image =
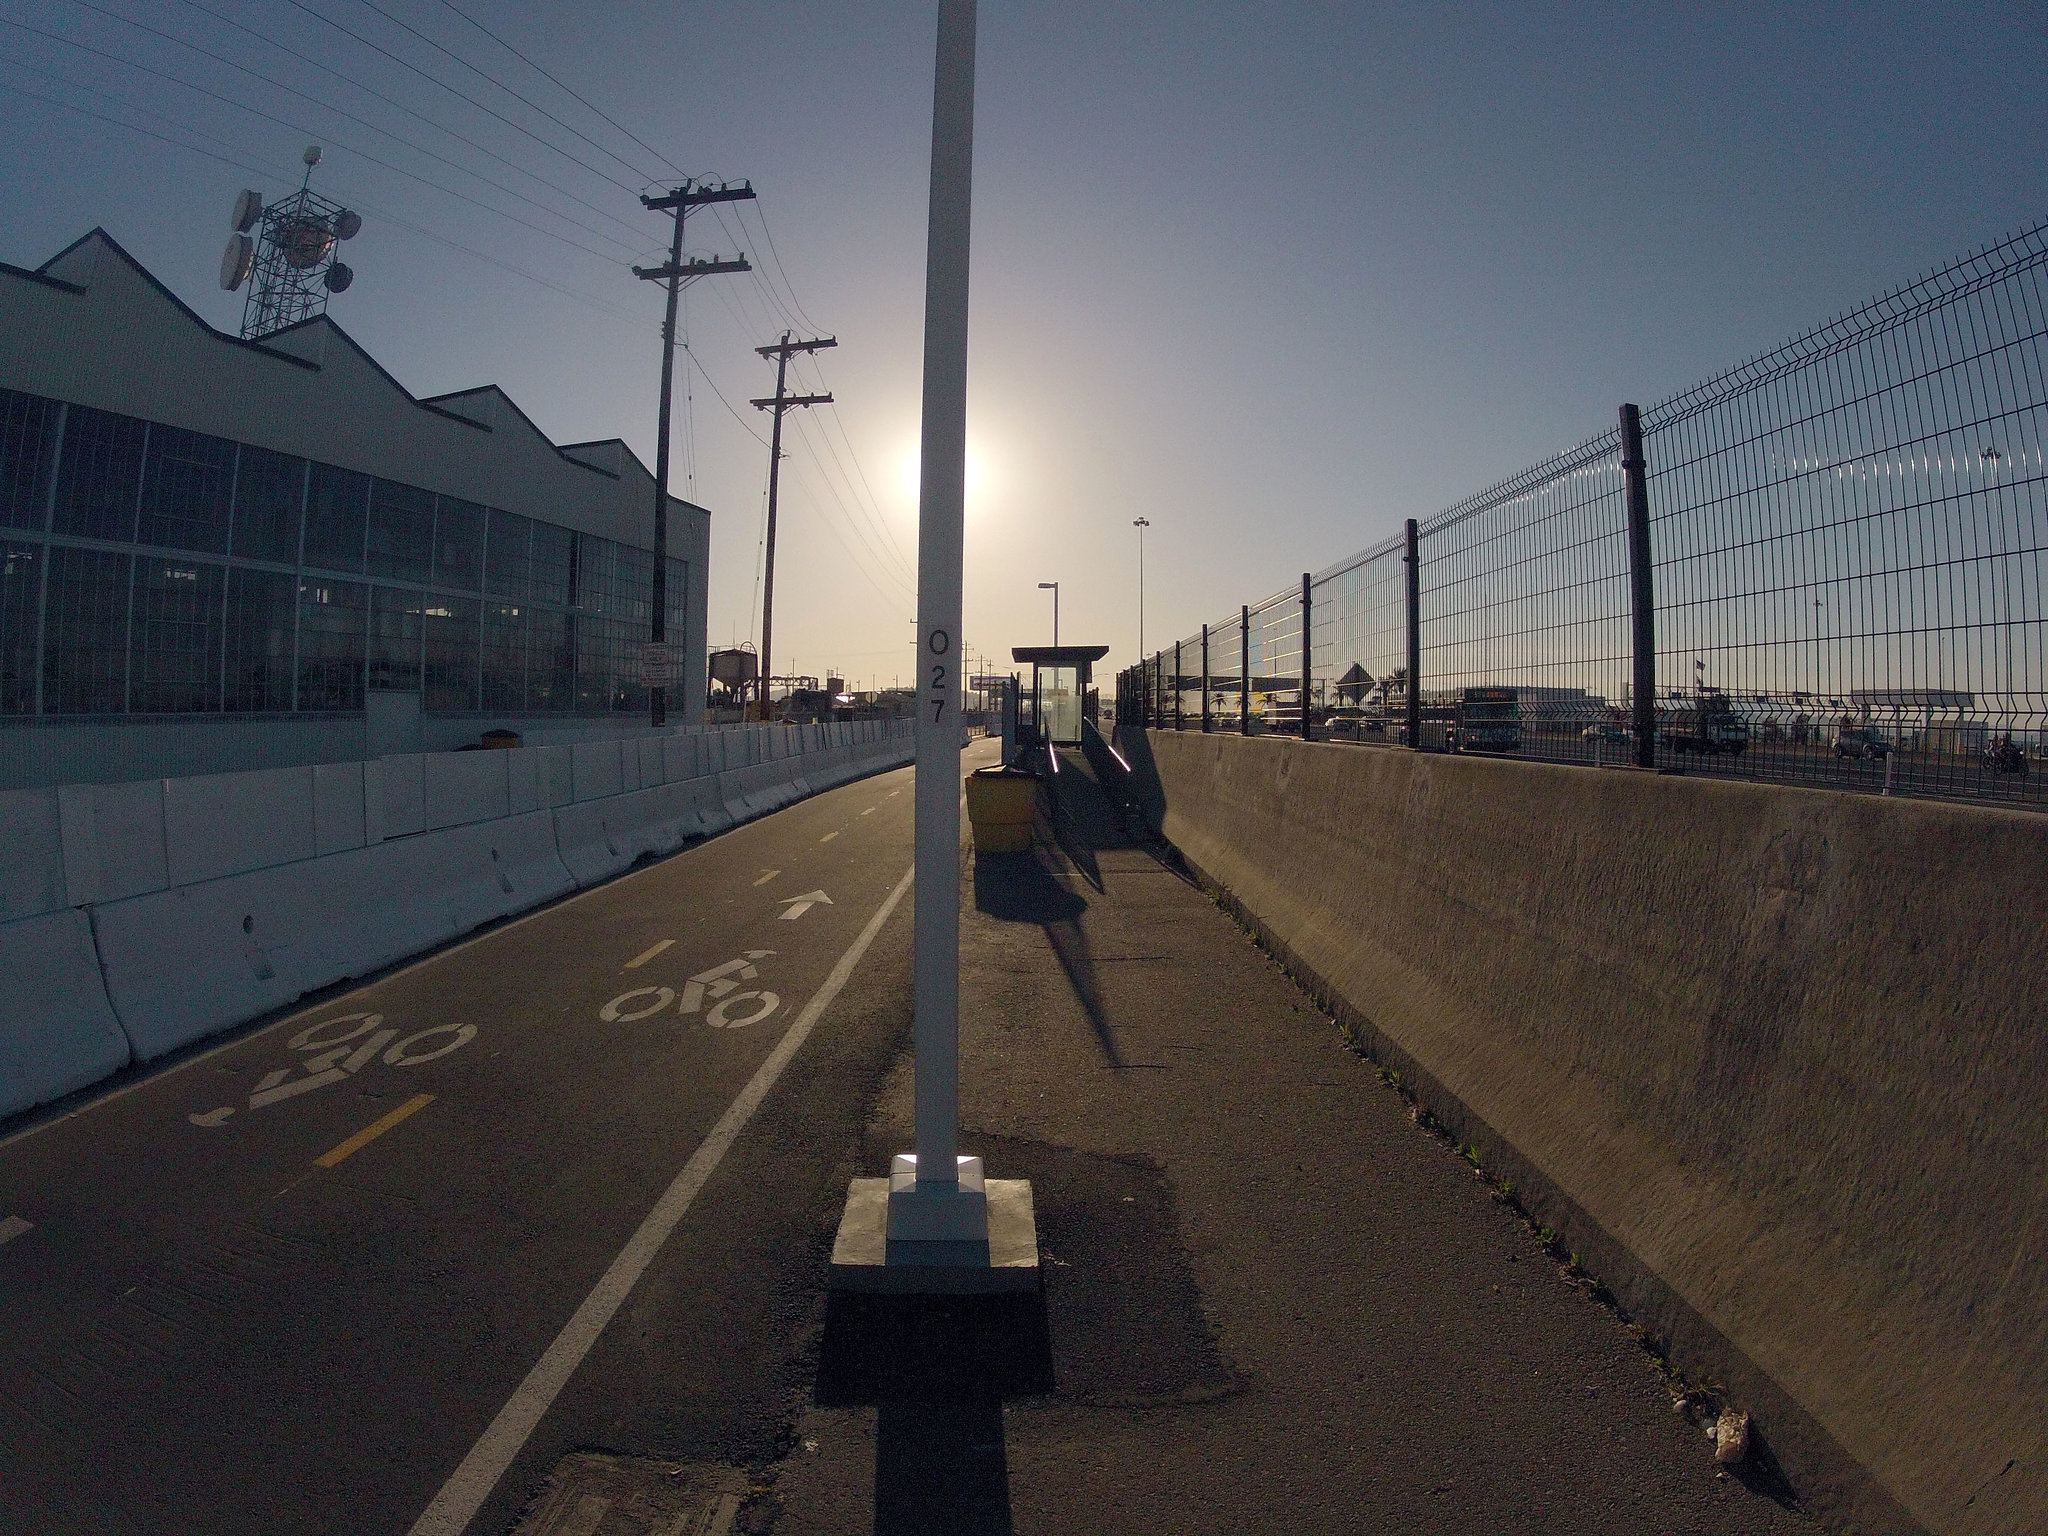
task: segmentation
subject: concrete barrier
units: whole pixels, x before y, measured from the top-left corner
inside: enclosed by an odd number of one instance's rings
[[[10,923],[62,908],[69,904],[58,797],[54,788],[0,792],[0,847],[7,855],[0,859],[0,923]]]
[[[557,845],[564,864],[580,886],[589,886],[629,868],[642,857],[673,853],[690,839],[708,834],[714,827],[729,826],[715,776],[661,785],[601,800],[583,801],[554,809]]]
[[[83,911],[61,908],[0,926],[0,1076],[0,1116],[10,1115],[84,1087],[127,1064],[131,1052],[104,990],[89,919]]]
[[[1559,1231],[1687,1368],[1724,1382],[1754,1412],[1763,1443],[1805,1498],[1831,1517],[1866,1529],[2018,1534],[2048,1529],[2048,1299],[2048,1036],[2041,989],[2048,966],[2048,817],[1822,791],[1258,738],[1152,732],[1127,738],[1163,832],[1382,1059],[1402,1070],[1436,1115],[1521,1186],[1524,1204]]]
[[[536,812],[368,845],[363,848],[103,904],[92,915],[108,996],[138,1060],[147,1060],[295,1000],[309,990],[371,971],[569,890],[574,885],[557,852],[551,813]]]

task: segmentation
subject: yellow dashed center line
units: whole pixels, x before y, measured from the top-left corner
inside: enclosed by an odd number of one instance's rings
[[[332,1168],[372,1141],[433,1102],[434,1095],[421,1093],[355,1134],[315,1160],[316,1166]]]

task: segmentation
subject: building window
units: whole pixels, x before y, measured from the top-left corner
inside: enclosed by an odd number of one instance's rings
[[[652,552],[619,545],[614,547],[614,564],[612,615],[627,623],[640,639],[648,638],[651,632],[654,557]]]
[[[689,566],[687,561],[671,558],[667,563],[665,594],[668,637],[672,643],[683,640],[688,607]]]
[[[74,405],[68,410],[53,520],[54,532],[121,542],[133,542],[147,425],[139,420]]]
[[[290,574],[237,567],[228,572],[225,636],[225,710],[248,712],[289,711],[292,707],[292,669],[294,649],[294,597],[297,581]]]
[[[436,499],[432,584],[463,591],[478,591],[482,572],[485,516],[485,509],[478,504],[443,496]]]
[[[51,548],[43,660],[44,711],[50,714],[121,713],[126,706],[131,555],[60,546]]]
[[[525,677],[527,661],[528,610],[517,604],[485,602],[482,612],[481,651],[481,708],[492,710],[518,710],[525,707]]]
[[[371,487],[367,546],[369,575],[401,581],[425,583],[432,566],[434,498],[430,492],[376,478]]]
[[[485,590],[493,595],[518,600],[530,597],[529,565],[533,523],[525,517],[493,508],[488,512],[487,562]]]
[[[369,672],[367,687],[373,690],[418,691],[421,685],[420,670],[424,594],[416,590],[381,587],[372,589],[368,656]]]
[[[614,558],[616,547],[611,541],[587,534],[577,535],[573,605],[585,613],[607,613],[612,610],[614,593]]]
[[[370,476],[317,463],[312,466],[305,519],[303,563],[308,567],[352,573],[362,572]]]
[[[227,551],[229,518],[235,475],[235,446],[232,442],[183,429],[154,425],[150,430],[145,462],[137,542],[142,545],[223,555]]]
[[[40,590],[44,553],[41,546],[0,541],[0,714],[32,714],[36,706],[35,662]]]
[[[297,709],[304,711],[358,711],[362,709],[368,587],[356,582],[309,579],[300,583]]]
[[[219,710],[224,567],[206,562],[139,558],[136,567],[130,709],[138,713],[183,713]]]
[[[477,708],[480,603],[476,599],[435,596],[428,597],[425,608],[424,649],[424,708],[431,711],[472,710]]]
[[[527,656],[527,707],[539,711],[566,712],[575,710],[576,650],[575,616],[561,609],[537,609],[531,612]]]
[[[289,565],[298,564],[301,515],[305,496],[306,464],[303,459],[245,445],[241,449],[236,481],[232,549],[236,556]]]
[[[569,606],[576,575],[577,536],[570,530],[553,524],[536,521],[532,525],[529,596],[536,602],[564,607]]]
[[[46,523],[49,458],[56,432],[59,407],[55,402],[0,389],[0,527],[41,531]]]

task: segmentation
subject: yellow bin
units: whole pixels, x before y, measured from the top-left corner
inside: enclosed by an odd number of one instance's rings
[[[980,852],[1003,853],[1027,851],[1031,845],[1038,775],[1023,769],[995,767],[980,769],[969,775],[966,782],[967,807],[975,845]]]

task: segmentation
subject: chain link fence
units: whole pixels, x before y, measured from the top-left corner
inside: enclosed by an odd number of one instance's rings
[[[1149,657],[1119,678],[1122,717],[1178,728],[1301,734],[1320,740],[1498,754],[1595,765],[1624,763],[1848,789],[2048,808],[2048,476],[2045,471],[2048,221],[1880,298],[1637,416],[1566,451]]]

